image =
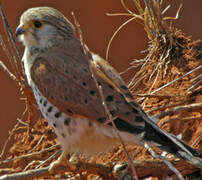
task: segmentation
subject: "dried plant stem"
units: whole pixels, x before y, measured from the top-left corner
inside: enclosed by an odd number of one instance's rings
[[[185,180],[182,175],[172,164],[173,163],[171,163],[162,156],[156,154],[147,143],[143,142],[145,143],[142,143],[143,145],[150,153],[154,158],[158,158],[162,160],[169,168],[170,169],[177,175],[180,180]]]
[[[110,40],[107,46],[106,55],[106,57],[105,57],[108,62],[109,58],[109,51],[113,40],[120,30],[126,25],[130,22],[137,18],[136,16],[131,18],[125,22],[115,31]]]
[[[61,145],[57,144],[55,145],[54,145],[50,147],[43,149],[41,151],[30,153],[20,156],[15,157],[11,159],[3,160],[5,161],[0,161],[0,165],[5,164],[11,162],[15,160],[26,158],[30,158],[34,156],[42,154],[44,152],[50,151],[54,149],[56,149]]]
[[[16,76],[12,73],[10,71],[2,61],[0,61],[0,67],[4,68],[3,69],[9,76],[12,80],[17,81],[17,80]]]
[[[82,173],[82,172],[86,171],[90,174],[97,174],[103,178],[105,179],[107,178],[114,179],[112,174],[111,173],[111,168],[109,168],[103,165],[98,164],[86,163],[80,162],[77,164],[77,168],[75,171],[76,174]],[[30,170],[23,172],[16,173],[0,176],[0,180],[8,180],[6,179],[13,180],[17,180],[30,179],[42,177],[50,177],[49,170],[50,167],[49,166],[47,167],[38,169]],[[57,173],[55,174],[65,174],[63,173],[67,172],[67,168],[62,166],[58,166],[60,167],[57,167],[53,170]],[[74,173],[73,171],[72,173]]]
[[[79,34],[80,40],[82,43],[84,50],[85,53],[88,60],[89,66],[92,76],[94,80],[100,96],[102,101],[103,106],[108,117],[109,121],[110,122],[111,122],[114,129],[122,145],[123,149],[126,154],[128,158],[129,164],[131,165],[131,169],[133,174],[133,178],[137,180],[138,178],[136,171],[134,167],[130,156],[125,147],[125,144],[120,135],[114,123],[113,118],[106,104],[103,93],[102,86],[99,85],[95,74],[94,71],[94,67],[92,62],[93,62],[91,54],[88,49],[83,40],[82,36],[82,32],[80,28],[80,26],[74,15],[74,20],[77,27],[78,32]]]
[[[180,80],[188,75],[201,69],[202,69],[202,65],[199,66],[186,73],[182,76],[181,76],[170,82],[166,84],[155,90],[150,93],[151,95],[156,93],[156,92],[160,91],[165,88],[171,85]],[[145,97],[141,98],[136,102],[139,102],[145,99]]]
[[[174,108],[164,112],[162,112],[151,117],[154,118],[162,118],[168,115],[170,115],[174,113],[177,114],[177,113],[181,113],[183,111],[196,111],[200,112],[202,108],[202,103],[193,103],[195,104],[191,104],[182,106],[178,106]]]
[[[17,59],[19,60],[21,60],[21,56],[20,51],[18,47],[15,39],[13,35],[10,27],[6,17],[3,10],[1,3],[1,0],[0,2],[0,13],[3,20],[4,26],[4,27],[6,31],[8,42],[12,55],[12,61],[9,55],[8,59],[10,60],[10,63],[14,69],[18,80],[20,82],[22,79],[19,77],[24,77],[23,70],[22,72],[23,67],[21,62],[19,67],[19,62],[18,64]],[[16,57],[17,54],[17,58]]]
[[[146,159],[142,160],[134,160],[133,164],[137,171],[139,178],[144,178],[148,176],[158,177],[161,179],[165,179],[168,174],[172,175],[173,171],[166,166],[161,160],[157,159]],[[87,174],[97,174],[104,179],[108,179],[115,180],[115,179],[111,172],[112,172],[112,168],[99,164],[95,164],[89,163],[79,162],[77,165],[77,169],[74,170],[76,171],[71,173],[74,175],[75,174],[82,174],[82,172],[87,172]],[[33,179],[33,177],[37,178],[44,177],[50,177],[49,171],[49,167],[45,167],[45,168],[36,169],[34,170],[30,170],[23,172],[16,173],[0,176],[0,180],[8,180],[6,179],[14,180]],[[189,174],[196,172],[196,168],[192,165],[188,164],[181,160],[170,160],[169,163],[171,163],[181,171],[184,175]],[[69,170],[65,167],[62,166],[55,168],[56,174],[63,174]],[[12,172],[12,168],[10,171],[10,168],[8,172]],[[158,171],[155,170],[158,169]],[[197,170],[200,171],[200,169]]]

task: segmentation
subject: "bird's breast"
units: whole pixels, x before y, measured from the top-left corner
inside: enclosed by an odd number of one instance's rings
[[[66,114],[61,112],[58,108],[49,102],[41,93],[36,86],[33,86],[33,91],[38,105],[43,116],[48,122],[48,124],[52,127],[55,132],[62,147],[66,150],[72,152],[77,152],[87,154],[95,154],[100,152],[104,152],[108,151],[119,144],[120,142],[115,131],[111,128],[106,126],[100,125],[87,119],[79,119],[81,118],[76,119],[71,117]]]

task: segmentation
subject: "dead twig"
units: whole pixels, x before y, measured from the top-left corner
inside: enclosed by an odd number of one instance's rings
[[[129,164],[131,165],[132,175],[133,173],[133,178],[137,180],[138,178],[136,171],[133,165],[132,160],[130,156],[125,147],[125,144],[120,135],[114,123],[113,118],[109,110],[105,101],[104,95],[103,93],[102,86],[98,84],[97,78],[95,74],[95,66],[93,65],[93,61],[91,53],[88,49],[83,40],[82,36],[82,32],[80,28],[80,26],[74,15],[74,19],[77,29],[77,30],[79,34],[80,40],[84,49],[84,51],[86,54],[87,59],[89,64],[89,68],[95,83],[99,93],[100,97],[102,101],[102,104],[108,117],[109,121],[110,122],[112,123],[112,127],[113,127],[120,141],[124,151],[126,154],[128,158]]]
[[[164,157],[160,155],[157,155],[151,148],[147,143],[144,142],[142,143],[143,145],[150,153],[154,158],[158,158],[162,160],[169,168],[171,171],[175,173],[180,180],[184,180],[183,176],[182,175],[179,171],[180,170],[178,170],[173,166],[171,162],[170,162]]]
[[[156,93],[156,92],[160,91],[165,88],[171,85],[180,80],[188,75],[201,69],[202,69],[202,65],[199,66],[186,73],[182,76],[181,76],[174,80],[166,84],[155,90],[150,93],[151,95]],[[142,97],[144,98],[140,98],[137,102],[139,102],[145,99],[147,97]]]
[[[169,122],[173,122],[182,121],[198,121],[202,120],[202,117],[187,117],[185,118],[173,118],[166,121],[161,124],[160,127],[161,127],[165,124]]]
[[[17,80],[16,76],[12,73],[11,72],[1,60],[0,62],[0,67],[2,67],[4,71],[8,74],[11,79],[15,81]]]
[[[153,94],[134,94],[135,96],[142,97],[156,98],[164,99],[162,98],[166,98],[169,99],[174,97],[176,96],[167,95]]]
[[[168,115],[171,115],[181,113],[184,111],[196,111],[201,112],[202,108],[202,103],[196,103],[194,104],[187,105],[181,106],[179,106],[169,110],[169,111],[162,112],[156,115],[152,116],[152,118],[158,118],[156,119],[162,118]]]
[[[11,159],[3,160],[5,161],[0,161],[0,165],[5,164],[11,162],[15,160],[26,158],[30,158],[37,155],[44,153],[42,152],[50,151],[59,147],[61,146],[59,144],[55,144],[57,145],[54,145],[50,147],[43,149],[40,151],[27,154],[20,156],[15,157]]]
[[[76,164],[77,168],[76,167],[75,172],[71,172],[73,173],[80,174],[78,173],[86,172],[90,174],[96,174],[100,176],[105,179],[109,178],[113,180],[114,179],[112,173],[111,175],[112,169],[103,165],[97,164],[88,163],[78,162],[80,163]],[[42,177],[50,177],[49,168],[50,168],[49,166],[47,167],[38,169],[30,170],[23,172],[16,173],[4,175],[0,177],[0,180],[8,180],[6,179],[13,180],[17,180],[30,179]],[[57,174],[63,174],[69,170],[67,168],[63,166],[59,166],[54,169],[56,175]]]
[[[133,164],[137,171],[139,179],[140,178],[144,178],[149,176],[163,178],[173,174],[173,171],[167,167],[167,166],[162,160],[156,159],[146,159],[142,160],[137,160],[133,161]],[[111,172],[112,172],[112,167],[107,167],[103,165],[88,163],[80,162],[77,164],[77,168],[73,173],[79,174],[80,173],[85,172],[88,174],[96,174],[106,179],[115,179]],[[33,170],[29,170],[24,172],[9,174],[1,176],[0,175],[0,180],[5,180],[9,179],[12,180],[16,180],[21,179],[19,180],[28,179],[33,179],[33,177],[37,178],[42,177],[50,177],[49,170],[48,172],[49,167],[44,167],[46,168],[42,168]],[[200,169],[196,169],[196,167],[190,164],[188,164],[181,160],[175,159],[173,159],[168,161],[174,165],[184,176],[195,172],[200,171]],[[56,175],[57,174],[63,174],[68,171],[68,169],[62,166],[55,168]],[[6,170],[10,173],[12,171]],[[158,169],[158,171],[155,170]]]

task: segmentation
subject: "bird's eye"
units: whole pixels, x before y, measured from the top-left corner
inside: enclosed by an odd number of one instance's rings
[[[39,21],[35,20],[34,22],[33,20],[33,24],[35,28],[41,28],[43,24]]]

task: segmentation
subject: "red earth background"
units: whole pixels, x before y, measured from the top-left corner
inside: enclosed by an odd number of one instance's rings
[[[112,17],[107,16],[106,13],[114,13],[125,12],[120,2],[116,0],[104,1],[84,0],[45,0],[41,1],[37,0],[32,1],[22,0],[15,1],[11,0],[2,0],[2,4],[9,23],[13,32],[18,24],[19,17],[27,8],[39,6],[50,6],[56,8],[64,14],[69,19],[73,21],[71,13],[73,10],[81,26],[85,42],[91,50],[99,54],[103,57],[105,56],[107,45],[111,37],[117,28],[129,18],[120,16]],[[145,56],[139,52],[146,49],[148,40],[143,28],[141,25],[134,21],[130,23],[124,28],[122,30],[114,40],[111,47],[109,55],[109,61],[119,72],[125,70],[133,59],[139,59]],[[25,108],[23,100],[20,100],[21,97],[19,89],[16,85],[0,67],[0,136],[0,149],[7,138],[9,130],[16,124],[16,120],[21,116]],[[181,10],[179,19],[174,22],[174,26],[180,29],[188,35],[191,35],[193,40],[200,39],[202,36],[202,22],[201,24],[202,15],[201,11],[202,5],[202,1],[200,0],[188,1],[190,0],[184,0],[182,10]],[[164,1],[166,5],[171,4],[172,6],[165,15],[174,17],[181,2],[180,0],[179,0]],[[2,20],[0,20],[0,32],[4,40],[6,40],[5,33],[3,27]],[[0,59],[8,66],[4,52],[0,48]],[[133,9],[132,3],[127,0],[131,5],[131,9]],[[19,43],[21,50],[23,50],[22,46]],[[127,77],[128,81],[131,77]]]

